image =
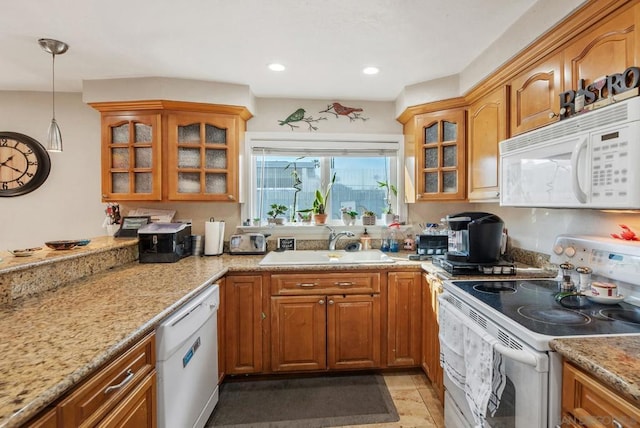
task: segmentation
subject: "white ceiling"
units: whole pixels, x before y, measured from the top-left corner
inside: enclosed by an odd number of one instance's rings
[[[81,92],[83,80],[155,76],[247,84],[257,97],[283,97],[321,99],[395,100],[405,86],[459,73],[538,0],[172,0],[15,0],[0,15],[0,90],[27,90],[46,91],[51,89],[51,55],[42,51],[37,42],[42,37],[61,40],[71,45],[68,52],[56,58],[56,91]],[[287,66],[286,72],[274,73],[265,66],[271,62],[279,62]],[[361,68],[370,65],[380,67],[380,74],[373,76],[362,75]]]

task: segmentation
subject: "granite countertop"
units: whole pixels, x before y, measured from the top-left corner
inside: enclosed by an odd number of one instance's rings
[[[640,406],[640,336],[612,336],[608,337],[575,338],[555,339],[550,342],[550,347],[568,360],[589,373],[618,392],[637,406]]]
[[[153,330],[161,321],[209,284],[231,271],[258,271],[335,270],[376,269],[392,270],[419,269],[426,263],[407,260],[406,254],[398,253],[395,264],[363,265],[272,266],[262,267],[257,264],[263,256],[245,256],[187,257],[175,263],[145,264],[130,262],[68,283],[49,290],[38,290],[37,294],[15,298],[0,307],[0,427],[5,428],[20,426],[72,388],[105,363]],[[12,260],[6,265],[0,265],[0,274],[30,273],[29,263],[36,267],[50,263],[54,258],[71,259],[75,266],[82,262],[81,251],[69,252],[52,252],[44,250],[36,256]],[[105,242],[96,242],[94,247],[84,250],[88,254],[101,251],[110,246],[133,246],[135,242],[116,242],[107,238]],[[48,281],[45,276],[39,280]]]

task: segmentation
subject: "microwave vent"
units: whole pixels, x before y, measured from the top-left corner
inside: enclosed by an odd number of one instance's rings
[[[620,122],[624,122],[629,120],[630,110],[632,103],[636,104],[640,101],[640,97],[636,97],[627,102],[617,103],[602,109],[578,115],[576,117],[564,120],[537,130],[531,131],[504,141],[500,143],[500,153],[506,153],[525,148],[531,146],[552,141],[559,138],[574,135],[579,132],[584,132],[604,126]],[[638,120],[640,117],[634,117],[633,120]]]

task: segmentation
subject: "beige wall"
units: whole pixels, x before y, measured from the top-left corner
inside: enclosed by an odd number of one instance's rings
[[[40,246],[47,240],[78,239],[103,235],[105,231],[101,227],[104,215],[104,207],[100,200],[100,121],[98,112],[83,104],[79,93],[57,93],[56,98],[56,118],[62,130],[64,149],[63,153],[51,153],[51,172],[44,184],[29,194],[8,198],[0,198],[0,250]],[[0,92],[0,130],[23,133],[37,140],[46,147],[47,130],[51,119],[51,94],[44,92]]]

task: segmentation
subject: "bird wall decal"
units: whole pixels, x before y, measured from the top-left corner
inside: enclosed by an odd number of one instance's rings
[[[364,121],[369,119],[361,116],[362,108],[351,107],[345,106],[337,102],[333,102],[332,104],[328,105],[326,109],[319,113],[329,113],[334,114],[337,118],[340,116],[345,116],[349,118],[352,122],[358,119]]]
[[[311,116],[305,117],[306,110],[302,108],[298,108],[298,109],[289,115],[286,119],[282,120],[278,120],[280,126],[287,125],[293,130],[300,127],[292,123],[299,122],[306,122],[309,127],[309,131],[314,131],[318,129],[317,127],[312,125],[312,123],[316,123],[322,120],[327,120],[326,116],[315,119]]]

